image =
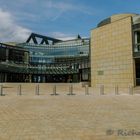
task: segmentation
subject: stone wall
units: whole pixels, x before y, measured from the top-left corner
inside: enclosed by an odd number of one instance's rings
[[[132,21],[131,16],[127,17],[124,18],[116,21],[104,26],[97,28],[93,29],[91,32],[91,86],[93,87],[97,87],[101,85],[103,85],[107,88],[112,88],[117,85],[121,88],[127,88],[131,85],[134,86],[134,71],[132,49]]]

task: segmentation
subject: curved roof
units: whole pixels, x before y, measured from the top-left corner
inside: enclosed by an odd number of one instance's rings
[[[123,14],[116,14],[111,16],[111,22],[112,22],[125,18],[130,16],[133,17],[139,15],[137,14],[129,13],[125,13]]]
[[[109,17],[103,20],[99,23],[98,23],[97,27],[100,27],[108,24],[116,21],[124,18],[132,16],[130,17],[134,17],[140,15],[138,14],[128,13],[124,13],[122,14],[116,14]]]

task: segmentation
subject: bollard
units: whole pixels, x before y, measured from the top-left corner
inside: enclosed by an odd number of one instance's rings
[[[57,95],[56,92],[56,85],[54,85],[53,88],[53,95]]]
[[[70,85],[69,88],[69,95],[73,95],[73,85]]]
[[[119,95],[118,90],[118,86],[116,84],[115,89],[115,95]]]
[[[17,93],[18,91],[18,95],[22,95],[21,90],[21,85],[19,85],[18,88]]]
[[[89,95],[89,92],[88,85],[85,85],[85,95]]]
[[[104,95],[104,85],[101,85],[100,88],[100,95]]]
[[[39,95],[39,85],[36,85],[36,95]]]
[[[133,95],[133,86],[129,86],[129,94],[132,95]]]
[[[4,86],[0,85],[0,95],[3,96],[3,87]]]

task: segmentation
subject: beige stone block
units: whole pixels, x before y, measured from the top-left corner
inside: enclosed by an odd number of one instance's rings
[[[133,78],[134,74],[133,69],[132,47],[131,23],[131,19],[129,16],[128,18],[122,19],[120,20],[107,25],[100,28],[97,28],[91,32],[91,53],[93,50],[94,54],[92,52],[91,59],[92,57],[91,62],[93,65],[91,65],[91,72],[95,71],[95,74],[91,73],[91,85],[95,85],[100,83],[109,85],[114,84],[118,84],[122,85],[126,87],[128,84],[133,83]],[[98,75],[97,74],[96,72],[100,70],[104,70],[104,74],[102,77]],[[121,80],[122,84],[118,82]],[[96,81],[95,79],[94,81],[95,77],[96,75]],[[96,40],[93,39],[96,38]],[[95,61],[95,66],[94,64]]]

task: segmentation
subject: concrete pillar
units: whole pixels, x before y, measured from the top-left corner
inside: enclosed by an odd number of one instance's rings
[[[39,95],[39,85],[36,85],[36,95]]]
[[[138,52],[139,51],[137,45],[135,44],[139,43],[137,41],[137,32],[135,32],[134,35],[134,39],[135,43],[134,48],[134,52]]]
[[[89,95],[89,89],[88,85],[85,85],[85,95]]]
[[[129,86],[129,94],[132,95],[133,95],[133,86]]]
[[[9,60],[9,50],[10,49],[6,48],[6,62],[10,61]]]
[[[0,95],[3,96],[3,85],[0,85]]]
[[[117,92],[119,92],[118,87],[118,85],[116,85],[115,88],[115,95],[116,95],[120,94]]]
[[[69,95],[73,95],[73,86],[72,83],[69,87]]]
[[[18,95],[22,95],[22,90],[21,85],[18,85],[17,92]]]
[[[101,85],[100,88],[100,95],[104,95],[104,85]]]
[[[135,32],[134,35],[135,40],[135,44],[139,43],[137,41],[137,32]]]
[[[2,73],[0,73],[0,82],[2,82]]]
[[[53,88],[53,95],[56,95],[56,85],[54,85]]]
[[[5,73],[4,76],[4,82],[7,82],[7,73]]]
[[[29,64],[29,53],[28,52],[24,52],[24,62],[25,64]]]
[[[31,84],[32,80],[32,75],[30,73],[29,77],[29,81]]]

